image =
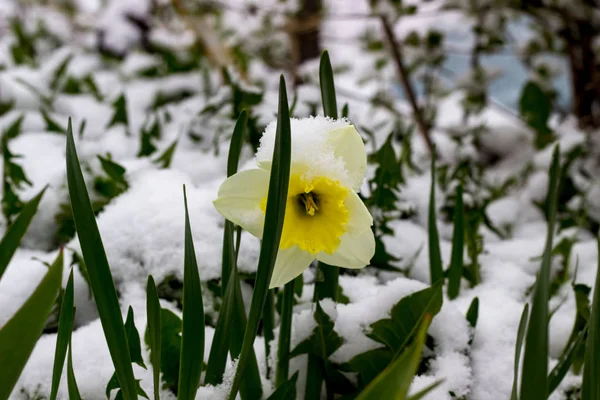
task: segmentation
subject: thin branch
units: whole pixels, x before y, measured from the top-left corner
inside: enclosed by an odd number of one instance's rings
[[[404,63],[400,44],[396,39],[390,23],[385,16],[381,16],[381,20],[386,38],[388,42],[397,71],[402,83],[405,92],[411,106],[416,124],[429,150],[433,154],[434,146],[430,136],[429,126],[423,115],[422,109],[418,105],[414,90],[409,79],[408,72]]]

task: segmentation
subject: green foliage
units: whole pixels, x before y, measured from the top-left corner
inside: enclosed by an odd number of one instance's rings
[[[94,188],[96,192],[105,198],[104,202],[108,203],[110,200],[126,191],[129,187],[126,177],[126,169],[119,164],[113,161],[108,157],[98,156],[98,158],[102,169],[106,176],[99,176],[94,179]]]
[[[160,382],[161,360],[162,325],[161,320],[161,309],[155,283],[152,275],[148,275],[146,295],[146,304],[147,326],[146,337],[150,352],[150,359],[153,371],[153,378],[154,400],[159,400],[160,396]]]
[[[277,387],[277,388],[266,400],[281,400],[296,399],[296,384],[298,376],[298,371],[292,377]]]
[[[16,251],[31,222],[37,211],[39,204],[46,189],[44,188],[41,192],[28,202],[24,206],[13,224],[9,227],[7,231],[0,241],[0,279],[7,268],[12,257]]]
[[[181,319],[171,311],[164,308],[160,309],[161,331],[160,335],[161,339],[160,346],[160,372],[162,372],[162,379],[163,383],[162,387],[167,389],[176,394],[178,386],[181,348],[181,341],[182,323]],[[149,332],[147,330],[145,336],[145,342],[148,346],[152,346]],[[154,347],[151,347],[151,358],[153,352]]]
[[[34,44],[36,39],[26,31],[22,21],[18,18],[13,18],[10,22],[10,26],[13,34],[16,40],[12,45],[10,49],[12,54],[13,61],[17,64],[30,64],[34,66],[37,55],[37,51]]]
[[[63,257],[61,252],[33,293],[12,317],[0,328],[0,375],[2,379],[0,386],[0,399],[8,399],[38,339],[42,332],[47,318],[61,286],[63,263]]]
[[[127,128],[129,125],[129,121],[127,107],[127,101],[123,92],[112,104],[113,110],[113,115],[107,127],[108,128],[118,124],[124,124]]]
[[[130,306],[128,310],[125,326],[131,361],[137,364],[146,370],[146,367],[142,357],[139,333],[135,325],[133,308]],[[112,390],[118,389],[115,399],[122,399],[123,395],[121,392],[118,378],[115,371],[108,383],[105,391],[107,398],[110,398],[110,394]],[[139,380],[136,380],[137,386],[137,394],[147,399],[149,398],[148,396],[139,385]]]
[[[523,343],[525,337],[525,333],[527,328],[527,322],[529,315],[529,305],[530,304],[526,303],[522,312],[518,328],[515,349],[513,380],[512,390],[511,395],[511,400],[518,400],[518,384],[520,359]]]
[[[335,352],[344,342],[343,338],[334,330],[334,323],[329,316],[322,308],[318,300],[315,299],[315,309],[313,316],[316,322],[316,326],[311,335],[295,347],[289,355],[292,358],[303,354],[307,354],[314,357],[315,362],[312,367],[308,369],[308,374],[315,374],[315,369],[318,369],[318,371],[323,378],[313,375],[311,378],[317,382],[324,378],[327,386],[327,392],[331,395],[338,393],[343,394],[353,393],[354,385],[339,371],[339,367],[329,360],[329,356]],[[320,390],[320,385],[310,388],[307,381],[307,390]]]
[[[185,223],[183,301],[181,347],[178,392],[178,399],[191,400],[195,398],[200,382],[202,363],[198,360],[203,360],[204,348],[205,320],[201,286],[190,223],[185,186],[184,187]]]
[[[73,270],[71,270],[62,301],[55,353],[52,378],[52,382],[50,400],[55,400],[57,395],[64,364],[65,358],[69,344],[74,323],[74,307]]]
[[[236,229],[232,223],[226,220],[224,229],[222,263],[222,297],[223,301],[215,329],[205,376],[204,383],[215,385],[221,383],[227,359],[227,355],[230,350],[233,359],[238,357],[243,343],[243,335],[247,322],[245,307],[242,296],[240,282],[237,267],[237,253],[234,247],[234,230],[238,231],[237,245],[239,248],[241,237],[240,227]],[[238,118],[231,139],[229,150],[227,168],[227,177],[231,176],[237,172],[238,164],[247,122],[247,112],[243,109]],[[257,361],[253,350],[251,350],[247,370],[241,383],[240,390],[242,398],[257,398],[262,395],[262,391]]]
[[[131,365],[130,353],[115,286],[95,218],[77,155],[72,132],[71,121],[69,120],[67,136],[67,178],[74,220],[91,287],[109,349],[121,387],[122,394],[126,400],[135,399],[137,395],[137,389]]]
[[[600,399],[600,381],[597,376],[600,376],[600,282],[600,259],[598,263],[594,288],[593,298],[588,325],[589,325],[589,333],[586,341],[586,345],[584,361],[582,386],[581,395],[581,400],[596,400]],[[600,256],[600,240],[598,243],[598,253]]]
[[[94,215],[98,215],[110,201],[114,198],[125,192],[129,187],[126,175],[126,169],[121,165],[112,160],[109,154],[106,157],[97,155],[103,175],[96,175],[93,180],[93,200],[91,200],[91,204]],[[55,216],[55,220],[58,226],[56,234],[58,243],[67,243],[75,234],[75,227],[72,210],[69,204],[64,203],[60,205],[60,212]]]
[[[2,148],[3,168],[3,179],[2,183],[3,187],[1,203],[3,215],[9,224],[12,222],[14,216],[20,213],[24,206],[23,202],[18,195],[18,191],[22,189],[25,185],[32,185],[22,167],[16,161],[20,156],[12,153],[9,148],[9,141],[19,135],[21,131],[21,127],[24,117],[20,116],[9,127],[4,130],[0,143]]]
[[[564,378],[572,365],[577,355],[581,348],[585,349],[585,339],[587,335],[587,324],[582,330],[578,332],[574,339],[568,341],[563,352],[559,358],[557,363],[550,372],[548,378],[548,394],[550,395],[558,386]]]
[[[1,100],[0,101],[0,117],[4,116],[7,113],[12,110],[15,106],[15,101],[13,100],[5,102]]]
[[[521,382],[527,383],[521,385],[520,400],[545,400],[547,396],[548,380],[548,313],[548,308],[550,277],[550,270],[552,258],[552,247],[555,226],[558,192],[560,162],[558,146],[554,151],[549,174],[549,179],[547,201],[549,213],[548,232],[541,268],[536,281],[531,311],[526,335]]]
[[[429,208],[428,219],[428,240],[430,281],[432,285],[443,278],[443,266],[441,256],[438,231],[437,226],[436,208],[435,189],[436,182],[435,179],[436,173],[435,156],[432,156],[431,163],[431,182]]]
[[[432,316],[426,313],[418,326],[415,333],[415,339],[411,345],[406,348],[381,374],[377,375],[358,396],[356,400],[362,400],[390,398],[401,400],[406,399],[410,385],[417,371],[421,357],[422,349],[425,343],[427,330],[429,326]],[[430,391],[433,387],[428,388]]]
[[[450,266],[448,270],[448,287],[447,291],[449,299],[453,299],[458,296],[460,289],[460,284],[463,271],[464,241],[464,218],[463,195],[463,190],[462,185],[458,184],[456,191],[456,201],[454,213],[454,227],[452,243],[452,249]]]
[[[414,337],[419,327],[426,316],[434,317],[440,310],[443,302],[442,281],[440,280],[434,285],[405,297],[393,306],[389,318],[379,320],[370,325],[370,332],[366,335],[373,340],[384,345],[385,347],[374,349],[358,355],[351,359],[348,364],[343,366],[346,370],[359,372],[361,387],[367,385],[387,367],[407,346]]]
[[[40,112],[46,124],[46,131],[51,132],[59,133],[62,134],[66,134],[66,129],[62,126],[58,124],[55,120],[53,120],[46,110],[42,109]]]
[[[283,384],[288,380],[289,370],[289,364],[290,348],[292,325],[292,318],[294,299],[295,280],[292,280],[285,285],[283,291],[283,297],[281,302],[280,319],[280,327],[278,345],[275,384],[277,387]],[[295,279],[302,279],[301,276]]]
[[[229,395],[229,400],[234,400],[239,388],[240,383],[250,355],[257,332],[260,319],[266,301],[283,227],[289,181],[291,150],[291,133],[289,111],[284,77],[280,76],[279,107],[275,143],[265,216],[265,226],[258,263],[255,286],[252,299],[248,321],[240,354],[238,365]]]
[[[179,140],[175,140],[172,144],[165,149],[154,161],[155,164],[159,166],[159,168],[166,169],[170,167],[172,160],[174,154]]]
[[[153,142],[153,141],[161,138],[161,127],[159,119],[155,116],[153,123],[148,127],[146,126],[142,127],[140,134],[140,148],[137,154],[137,157],[142,157],[149,156],[154,153],[157,149]]]
[[[72,349],[71,342],[69,342],[68,352],[67,371],[67,375],[68,395],[70,400],[80,400],[82,399],[77,385],[73,367],[72,354]]]
[[[389,222],[404,216],[398,210],[398,206],[400,186],[406,182],[403,173],[403,166],[412,170],[414,166],[411,159],[410,142],[410,128],[405,134],[399,158],[396,154],[393,143],[395,132],[391,133],[381,147],[369,157],[369,161],[377,166],[374,177],[369,181],[371,195],[365,200],[365,204],[371,209],[374,216],[374,228],[376,243],[375,254],[370,264],[385,271],[399,271],[391,264],[400,260],[387,252],[382,238],[386,235],[393,235],[393,230],[388,226]]]
[[[476,328],[479,312],[479,298],[475,297],[472,301],[466,314],[466,318],[469,324],[472,328]]]
[[[554,136],[551,130],[548,126],[548,121],[552,111],[552,104],[549,96],[535,81],[528,81],[523,88],[519,104],[519,109],[521,117],[528,123],[530,127],[534,129],[536,133],[536,137],[535,144],[538,149],[544,148],[554,140]]]

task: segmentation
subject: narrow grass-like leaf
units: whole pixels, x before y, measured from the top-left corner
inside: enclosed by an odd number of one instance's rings
[[[265,348],[265,359],[268,360],[270,359],[270,343],[274,340],[275,318],[275,312],[274,295],[273,291],[269,291],[266,298],[265,305],[263,311],[263,315],[262,320],[263,326],[262,326]],[[270,366],[266,363],[267,376],[271,376],[271,371]]]
[[[290,379],[284,382],[280,385],[277,388],[266,400],[288,400],[296,398],[296,384],[298,376],[298,372],[296,372]]]
[[[584,364],[582,385],[581,400],[600,400],[600,307],[600,240],[598,243],[598,267],[593,292],[592,307],[588,323],[589,331],[586,343],[586,350],[584,360]]]
[[[125,400],[132,400],[137,399],[136,385],[132,367],[128,343],[116,290],[87,190],[77,154],[72,131],[71,120],[69,119],[67,134],[67,150],[66,154],[67,166],[67,178],[71,203],[75,225],[82,251],[83,258],[87,269],[90,284],[110,353],[121,387],[122,393]]]
[[[454,299],[458,296],[460,289],[460,285],[463,269],[464,241],[464,218],[463,195],[463,189],[462,184],[458,184],[456,191],[456,197],[454,215],[454,227],[452,245],[451,260],[448,275],[448,285],[447,294],[450,299]]]
[[[161,345],[162,338],[161,331],[161,309],[155,283],[152,275],[149,275],[147,280],[146,299],[147,322],[149,339],[149,345],[151,353],[150,358],[153,370],[153,378],[154,400],[159,400],[160,396],[160,385]]]
[[[158,156],[153,162],[161,168],[163,169],[167,169],[170,167],[178,142],[177,138],[172,144],[165,149],[163,153]]]
[[[40,201],[46,189],[45,187],[41,192],[25,204],[21,212],[14,222],[0,241],[0,278],[1,278],[9,263],[20,243],[22,238],[26,232],[28,227],[37,211]]]
[[[322,101],[323,105],[324,115],[336,119],[338,118],[337,106],[335,89],[333,71],[331,65],[329,56],[326,50],[322,54],[320,60],[319,76]]]
[[[69,342],[68,354],[67,371],[67,380],[69,400],[81,400],[82,398],[79,391],[74,373],[72,359],[72,346]]]
[[[230,279],[234,279],[235,303],[235,312],[234,316],[236,325],[233,328],[231,334],[230,350],[232,359],[238,359],[242,349],[244,338],[244,332],[247,325],[246,310],[242,295],[237,267],[232,272]],[[250,400],[262,398],[262,388],[261,377],[255,353],[253,348],[251,348],[247,360],[247,364],[240,386],[240,394],[243,400]]]
[[[321,95],[323,106],[324,116],[337,119],[338,115],[334,79],[333,73],[328,53],[325,49],[322,54],[320,59],[319,78]],[[318,267],[322,273],[323,279],[316,282],[315,289],[318,294],[318,299],[330,298],[336,301],[338,289],[339,273],[339,268],[319,262]]]
[[[475,297],[472,301],[466,314],[466,318],[469,323],[471,327],[475,328],[477,323],[479,310],[479,301],[478,297]]]
[[[248,115],[246,110],[242,110],[237,120],[231,139],[228,156],[227,169],[227,178],[233,175],[237,172],[244,134],[247,126]],[[234,255],[233,244],[233,238],[234,224],[227,220],[225,222],[223,243],[222,262],[222,279],[221,283],[222,289],[222,295],[224,298],[228,282],[228,278],[234,262],[231,255]]]
[[[540,270],[536,281],[530,315],[526,334],[521,382],[526,383],[521,385],[520,400],[546,400],[548,384],[548,331],[549,311],[548,307],[551,263],[552,259],[553,241],[557,209],[560,168],[559,149],[557,145],[554,151],[550,168],[546,205],[547,205],[548,219],[547,237]]]
[[[227,359],[227,353],[230,348],[232,360],[238,358],[242,347],[244,332],[247,321],[237,268],[234,263],[234,268],[231,273],[223,301],[223,305],[220,311],[211,346],[204,383],[214,385],[221,383]],[[262,388],[256,355],[252,349],[248,359],[248,365],[244,374],[240,388],[240,393],[243,399],[253,399],[262,397]]]
[[[240,383],[257,334],[257,330],[267,297],[274,266],[278,251],[284,220],[289,181],[291,149],[291,129],[285,81],[281,75],[279,94],[279,108],[276,134],[265,216],[265,224],[258,264],[254,289],[247,326],[236,372],[229,395],[229,400],[234,400],[239,389]]]
[[[221,383],[223,374],[225,370],[230,343],[232,335],[232,329],[234,329],[235,295],[235,282],[232,281],[238,276],[232,270],[223,297],[223,303],[220,310],[210,350],[206,372],[204,380],[204,384],[209,384],[215,386]],[[239,286],[239,279],[237,283]]]
[[[560,357],[557,364],[554,367],[549,374],[548,379],[548,395],[550,396],[552,393],[558,386],[564,378],[569,370],[573,362],[573,360],[581,344],[585,342],[585,338],[588,331],[587,326],[575,336],[572,341],[568,342],[566,347],[563,353]]]
[[[513,383],[511,395],[511,400],[518,400],[518,389],[519,369],[521,353],[523,342],[525,335],[525,331],[527,326],[527,322],[529,315],[529,305],[530,304],[526,303],[522,312],[520,322],[518,327],[517,336],[515,347],[514,370],[513,379]]]
[[[184,185],[185,227],[184,266],[183,297],[182,326],[182,335],[178,390],[178,400],[191,400],[195,398],[200,382],[203,361],[204,345],[204,330],[205,322],[201,286],[190,223],[186,191]]]
[[[63,263],[62,252],[59,255],[33,293],[20,308],[0,330],[0,400],[8,399],[38,339],[42,332],[49,314],[61,287]]]
[[[295,280],[293,280],[284,285],[280,319],[280,326],[276,367],[275,386],[278,387],[284,384],[288,379],[291,336],[293,306],[294,296]],[[295,279],[302,279],[301,275]]]
[[[431,316],[429,315],[424,318],[413,342],[398,358],[371,382],[358,396],[355,400],[389,399],[404,400],[406,398],[410,385],[417,370],[421,359],[422,349],[425,342],[428,327],[431,321]]]
[[[74,303],[73,270],[71,270],[62,300],[59,323],[58,325],[57,342],[55,350],[50,400],[55,400],[57,395],[61,378],[68,346],[70,341],[74,320]],[[62,263],[62,249],[59,256]]]
[[[441,384],[443,383],[443,380],[438,380],[420,391],[417,393],[409,397],[408,400],[420,400],[430,392],[436,388]]]
[[[322,102],[325,116],[337,119],[338,115],[334,78],[329,56],[327,51],[323,51],[320,59],[319,78]],[[339,283],[339,268],[320,262],[317,265],[317,276],[322,277],[315,282],[315,288],[314,299],[319,300],[330,298],[337,302],[338,287]],[[322,361],[314,354],[309,354],[308,356],[306,385],[305,394],[306,399],[319,397],[324,379],[324,367]]]
[[[238,232],[236,244],[239,250],[241,235],[241,228],[235,228],[233,223],[225,219],[222,260],[222,307],[219,314],[210,350],[207,368],[204,380],[204,384],[216,385],[221,383],[226,364],[228,351],[231,351],[232,359],[238,358],[241,349],[247,320],[237,268],[237,252],[234,248],[234,231]],[[248,117],[246,110],[242,110],[235,125],[230,144],[227,167],[227,176],[233,176],[237,171]],[[262,398],[262,387],[256,357],[253,350],[251,350],[247,369],[242,379],[240,394],[243,399]]]
[[[438,230],[437,224],[435,194],[436,174],[435,156],[435,151],[432,151],[431,168],[431,181],[430,196],[428,220],[428,242],[430,271],[430,280],[431,284],[435,284],[438,280],[443,279],[443,270]]]

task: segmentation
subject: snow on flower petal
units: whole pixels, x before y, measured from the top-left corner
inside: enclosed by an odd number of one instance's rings
[[[337,120],[321,116],[298,119],[292,117],[291,122],[292,145],[291,158],[292,166],[302,166],[304,175],[308,178],[326,176],[338,181],[343,185],[359,191],[364,179],[367,160],[365,147],[361,137],[354,127],[344,119]],[[256,154],[256,160],[259,167],[270,171],[274,146],[276,129],[276,122],[272,122],[267,127],[261,139],[259,148]]]

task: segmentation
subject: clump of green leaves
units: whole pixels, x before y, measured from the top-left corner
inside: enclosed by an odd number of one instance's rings
[[[2,149],[3,167],[3,175],[2,180],[3,190],[1,202],[3,214],[8,224],[12,223],[15,216],[20,213],[24,206],[24,203],[19,196],[18,192],[27,185],[31,186],[32,184],[21,165],[18,163],[19,155],[13,154],[9,148],[9,142],[21,133],[21,127],[23,120],[23,115],[14,121],[9,127],[5,129],[0,140],[0,144]]]
[[[93,181],[93,189],[92,208],[95,215],[102,211],[107,204],[114,198],[125,192],[129,187],[126,175],[126,169],[121,165],[111,159],[110,155],[105,156],[97,156],[103,173],[96,176]],[[55,219],[58,226],[56,233],[58,243],[66,243],[75,235],[75,227],[71,209],[69,203],[64,203],[60,205],[61,211],[56,215]]]
[[[372,323],[366,336],[384,346],[357,355],[343,366],[346,371],[359,372],[359,388],[367,385],[389,365],[410,343],[426,315],[435,316],[441,309],[443,301],[442,281],[438,281],[435,285],[407,296],[394,305],[390,313],[390,317]]]
[[[370,196],[364,200],[374,217],[374,228],[376,243],[376,252],[370,264],[384,270],[398,271],[391,263],[399,261],[396,257],[388,253],[382,238],[386,235],[393,235],[393,229],[388,225],[392,221],[410,216],[410,210],[401,210],[399,206],[400,200],[399,195],[401,185],[405,183],[405,172],[420,172],[412,160],[411,142],[413,127],[398,124],[398,130],[389,134],[382,146],[369,157],[369,161],[376,166],[375,174],[373,178],[369,180]],[[399,134],[402,138],[400,156],[396,154],[394,138]]]

